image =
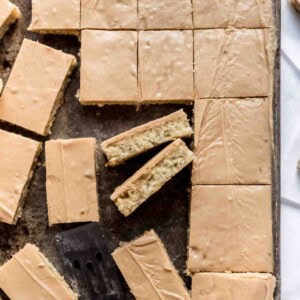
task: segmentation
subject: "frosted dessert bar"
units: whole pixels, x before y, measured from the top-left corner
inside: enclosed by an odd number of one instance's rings
[[[269,96],[272,92],[274,60],[274,48],[276,44],[273,32],[267,29],[243,29],[239,30],[227,29],[211,29],[207,30],[195,30],[194,36],[195,76],[195,87],[196,99],[206,98],[255,97]]]
[[[108,159],[107,165],[111,166],[115,166],[120,164],[131,158],[136,156],[159,145],[178,138],[189,137],[192,135],[193,131],[190,125],[186,114],[182,109],[171,114],[132,129],[115,136],[101,143],[102,150]]]
[[[133,30],[137,28],[137,0],[103,0],[99,1],[95,0],[81,0],[81,29],[97,29],[95,30],[103,29],[133,29]]]
[[[193,153],[192,153],[181,139],[178,139],[166,147],[148,162],[125,182],[121,186],[117,187],[113,194],[111,196],[111,200],[115,203],[119,210],[124,216],[128,216],[152,195],[158,191],[161,187],[186,166],[191,163],[194,157]]]
[[[245,98],[243,99],[220,99],[196,100],[194,107],[195,133],[194,138],[195,152],[195,159],[193,164],[192,181],[194,185],[203,184],[270,184],[272,180],[271,172],[272,168],[271,164],[272,154],[272,129],[271,98]]]
[[[206,272],[273,272],[273,250],[272,215],[271,186],[267,185],[201,185],[192,187],[190,221],[190,230],[188,264],[188,269],[191,273]]]
[[[152,29],[193,29],[192,14],[192,2],[189,0],[138,0],[138,25],[139,29],[147,30]]]
[[[10,299],[14,300],[23,299],[21,300],[42,299],[54,299],[75,300],[79,297],[70,288],[65,281],[63,277],[59,274],[55,268],[39,250],[35,245],[30,244],[26,244],[25,247],[15,254],[10,260],[0,267],[0,287],[7,295]]]
[[[242,300],[274,300],[273,296],[276,284],[276,280],[274,276],[270,274],[256,273],[230,274],[231,273],[201,273],[193,275],[192,279],[192,300],[219,299]]]
[[[0,41],[9,28],[11,24],[15,23],[21,16],[21,13],[18,7],[7,0],[0,0]]]
[[[135,240],[116,249],[112,254],[114,260],[121,271],[132,293],[136,299],[149,299],[153,300],[168,299],[176,299],[189,300],[190,298],[188,291],[186,289],[182,280],[175,269],[160,239],[153,230],[151,230]]]
[[[217,0],[193,0],[193,11],[194,27],[198,29],[225,28],[231,27],[238,28],[263,28],[273,26],[273,0],[250,0],[246,1],[242,0],[225,0],[221,1]]]
[[[78,138],[80,139],[58,140],[53,140],[46,142],[46,184],[49,222],[50,226],[54,224],[63,223],[82,222],[93,221],[98,222],[99,218],[96,176],[96,142],[94,138]]]
[[[69,34],[78,35],[80,28],[80,0],[32,0],[32,18],[31,23],[28,30],[45,34]]]
[[[81,66],[81,73],[80,102],[84,105],[124,104],[136,104],[138,99],[137,78],[137,32],[131,31],[112,31],[90,30],[83,30],[81,34],[81,39],[82,43],[81,54],[82,61]]]
[[[16,60],[7,83],[0,98],[0,120],[19,126],[36,133],[40,135],[47,135],[50,131],[56,111],[63,101],[63,93],[68,81],[68,77],[72,72],[76,65],[76,58],[73,56],[33,41],[24,39]]]
[[[2,130],[0,130],[0,207],[0,221],[9,224],[15,224],[20,216],[24,200],[25,200],[27,190],[29,182],[33,174],[33,169],[39,153],[41,149],[41,143],[19,135]]]
[[[156,31],[139,31],[139,85],[141,101],[148,103],[191,103],[194,98],[193,69],[193,32],[190,30],[160,30]]]

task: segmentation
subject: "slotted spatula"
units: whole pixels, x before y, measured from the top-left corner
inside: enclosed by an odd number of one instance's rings
[[[71,280],[76,282],[80,292],[80,299],[98,300],[119,300],[123,299],[123,293],[118,270],[108,250],[105,238],[105,234],[99,223],[92,223],[77,228],[60,233],[56,235],[56,242],[58,250],[63,262],[64,268],[71,278]]]

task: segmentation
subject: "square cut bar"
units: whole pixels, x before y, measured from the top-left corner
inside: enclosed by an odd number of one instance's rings
[[[256,273],[230,274],[226,273],[197,273],[192,278],[192,300],[205,300],[209,299],[213,300],[217,299],[244,300],[273,300],[273,296],[276,284],[276,280],[274,276],[270,274]]]
[[[205,98],[256,97],[269,96],[272,92],[273,63],[274,53],[273,49],[275,42],[273,32],[267,29],[246,29],[236,30],[230,29],[226,30],[222,29],[213,29],[209,30],[196,30],[194,34],[195,80],[196,99]]]
[[[81,104],[87,105],[120,104],[132,104],[136,103],[138,99],[137,76],[137,32],[129,31],[112,31],[90,30],[83,30],[81,36],[82,43],[81,54],[82,61],[81,70],[81,79],[80,100]]]
[[[182,109],[171,114],[124,132],[105,141],[101,145],[102,150],[108,159],[107,165],[111,166],[115,166],[120,164],[131,158],[149,150],[161,144],[180,138],[189,137],[192,135],[193,131],[190,125],[186,114]]]
[[[155,232],[151,230],[135,240],[116,249],[112,254],[113,257],[116,263],[124,277],[132,293],[136,299],[149,299],[153,300],[168,299],[176,299],[189,300],[190,298],[188,291],[186,289],[182,280],[175,269],[162,242]]]
[[[194,185],[201,184],[270,184],[272,180],[271,176],[272,138],[271,98],[249,98],[247,99],[220,99],[196,100],[194,108],[195,132],[194,138],[195,150],[195,158],[193,166],[192,181]]]
[[[81,0],[81,29],[95,29],[97,30],[102,29],[130,29],[137,30],[137,0],[100,0]]]
[[[46,142],[46,167],[47,179],[46,184],[49,222],[50,226],[54,224],[65,223],[95,221],[99,221],[99,214],[96,179],[96,142],[94,138],[78,138],[80,139],[60,140],[53,140]]]
[[[46,34],[72,34],[78,35],[80,28],[80,0],[32,0],[32,18],[31,23],[28,29],[29,30]]]
[[[74,300],[79,298],[69,287],[62,276],[57,271],[53,265],[48,260],[39,250],[35,245],[30,244],[26,244],[24,248],[14,255],[10,260],[0,267],[0,287],[7,295],[10,299],[14,300],[23,299],[21,300],[42,299],[55,299]]]
[[[139,85],[142,102],[161,103],[167,102],[172,103],[181,103],[192,102],[194,98],[193,73],[193,32],[190,30],[176,31],[167,30],[163,31],[143,31],[139,32]]]
[[[199,29],[222,28],[234,27],[237,28],[261,28],[273,26],[273,0],[225,0],[221,1],[217,0],[193,0],[193,10],[194,26]]]
[[[0,130],[0,207],[0,221],[10,224],[16,224],[17,220],[21,213],[21,211],[26,195],[28,184],[32,176],[34,166],[41,148],[41,143],[21,136],[16,134]]]
[[[192,4],[191,0],[138,0],[138,23],[139,28],[144,30],[149,29],[193,29],[192,14]]]
[[[128,216],[152,195],[157,192],[160,188],[174,176],[190,163],[191,163],[194,157],[192,152],[181,139],[177,139],[165,148],[149,161],[140,169],[120,186],[116,188],[114,192],[111,196],[111,200],[115,202],[119,210],[124,216]]]
[[[30,40],[24,39],[23,43],[6,85],[0,98],[0,120],[19,126],[41,135],[46,135],[49,133],[56,111],[61,104],[63,99],[63,93],[66,86],[68,77],[76,66],[76,61],[75,57],[44,45]]]
[[[206,272],[273,272],[272,212],[271,195],[271,186],[263,185],[256,186],[238,185],[209,185],[205,186],[193,186],[192,191],[190,221],[190,233],[189,246],[188,269],[191,273]]]
[[[11,24],[15,23],[21,16],[21,13],[17,6],[16,6],[9,1],[7,0],[0,0],[0,41],[9,28]]]

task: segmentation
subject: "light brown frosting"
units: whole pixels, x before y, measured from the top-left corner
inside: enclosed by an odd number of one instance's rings
[[[159,300],[166,299],[187,300],[191,298],[184,286],[184,284],[171,262],[165,249],[161,241],[154,231],[152,229],[150,232],[146,232],[143,236],[130,243],[115,250],[112,255],[123,275],[132,293],[137,300]]]
[[[82,60],[81,67],[81,81],[80,100],[82,104],[93,104],[125,102],[135,102],[137,99],[137,32],[129,31],[112,31],[90,30],[83,30],[81,38],[82,42],[81,55]]]
[[[30,172],[41,145],[40,143],[25,137],[1,130],[0,131],[0,205],[0,221],[5,223],[12,224],[16,222],[17,213],[24,188],[30,176]]]
[[[89,221],[99,221],[98,204],[96,179],[95,150],[95,144],[96,142],[94,138],[79,138],[81,139],[59,140],[53,140],[46,142],[46,167],[47,179],[46,183],[48,208],[49,224],[51,225],[59,223],[84,222]]]
[[[300,0],[289,0],[289,1],[295,9],[299,12],[300,12]]]
[[[272,216],[271,193],[271,186],[223,185],[210,185],[206,186],[192,186],[190,222],[190,229],[188,269],[191,273],[203,272],[223,272],[227,271],[238,272],[273,272]]]
[[[215,29],[211,30],[196,30],[194,34],[195,40],[195,80],[196,98],[233,97],[258,97],[271,95],[272,83],[270,79],[274,75],[271,71],[273,63],[269,49],[269,44],[274,42],[273,35],[269,33],[268,29],[232,30]]]
[[[143,31],[139,32],[139,83],[142,100],[148,100],[156,102],[163,100],[179,101],[190,100],[194,98],[193,83],[193,32],[188,30],[182,31]]]
[[[136,29],[137,25],[137,0],[100,0],[81,0],[81,25],[82,29]]]
[[[194,274],[192,281],[192,300],[218,300],[222,299],[231,300],[273,300],[273,295],[276,283],[275,277],[270,274],[251,273],[237,274],[206,273],[205,273]]]
[[[37,247],[31,244],[27,244],[24,248],[17,253],[6,263],[0,268],[0,286],[9,297],[13,300],[29,300],[36,299],[51,300],[55,299],[72,300],[78,299],[78,296],[72,292],[63,279],[38,249]]]
[[[7,0],[0,0],[0,27],[4,24],[11,15],[16,7],[16,6],[9,1]]]
[[[24,39],[23,43],[4,90],[0,99],[0,119],[19,126],[42,135],[46,135],[52,112],[60,91],[72,64],[76,62],[75,57],[33,41]]]
[[[194,111],[195,129],[195,157],[193,168],[192,178],[193,184],[271,184],[271,159],[272,145],[271,120],[271,100],[268,98],[249,98],[247,99],[219,99],[199,100],[195,101]]]
[[[226,28],[230,27],[243,28],[259,28],[268,27],[273,24],[273,1],[267,0],[221,0],[223,1],[215,0],[193,0],[194,16],[194,21],[195,27],[200,29],[203,28]]]
[[[61,0],[32,0],[32,19],[28,30],[49,30],[47,31],[56,30],[80,30],[80,0],[67,0],[69,1]]]
[[[138,5],[139,21],[139,25],[138,23],[140,29],[190,29],[193,27],[192,20],[192,2],[189,0],[139,0]]]

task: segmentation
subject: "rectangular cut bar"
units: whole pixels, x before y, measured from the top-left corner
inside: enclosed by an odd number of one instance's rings
[[[205,272],[273,272],[273,250],[272,227],[272,219],[271,186],[263,185],[256,186],[238,185],[210,185],[205,186],[193,186],[191,200],[189,252],[188,263],[188,270],[192,273]]]
[[[46,34],[73,34],[78,35],[80,28],[80,0],[32,0],[32,18],[31,23],[28,29],[29,30]]]
[[[139,29],[147,30],[148,29],[193,29],[192,14],[192,4],[191,0],[138,0],[138,23]]]
[[[161,30],[157,31],[139,31],[139,85],[142,102],[153,103],[163,103],[167,102],[174,103],[189,103],[193,101],[194,97],[193,70],[193,31],[189,30]]]
[[[193,161],[194,155],[192,153],[181,139],[177,139],[165,148],[149,161],[140,169],[120,186],[116,188],[114,192],[111,196],[111,200],[115,202],[119,210],[124,216],[128,216],[152,195],[158,191],[161,187],[186,166]]]
[[[82,45],[81,52],[82,63],[81,64],[81,77],[80,100],[81,104],[85,105],[122,104],[136,104],[138,99],[137,76],[137,32],[131,31],[112,31],[90,30],[83,30],[81,34]]]
[[[101,147],[108,159],[108,166],[115,166],[120,164],[131,158],[136,156],[159,145],[178,138],[189,137],[192,135],[193,131],[190,125],[186,113],[182,110],[178,111],[166,116],[129,130],[102,142]]]
[[[81,0],[81,29],[95,29],[97,30],[102,29],[133,29],[133,30],[137,28],[137,0],[100,0]]]
[[[193,0],[193,10],[194,26],[199,29],[222,28],[234,27],[237,28],[261,28],[273,26],[273,0],[225,0],[221,1],[217,0]]]
[[[160,239],[153,230],[152,230],[135,240],[115,250],[112,254],[114,259],[125,279],[132,293],[137,300],[142,299],[160,300],[163,299],[176,299],[189,300],[190,298],[188,291],[186,289],[182,280],[175,269]]]
[[[276,284],[276,278],[270,274],[256,273],[233,274],[215,273],[199,273],[193,275],[192,282],[192,300],[214,300],[218,299],[243,300],[274,300],[273,296]]]
[[[41,143],[21,136],[16,134],[0,130],[0,207],[0,221],[10,224],[16,224],[17,220],[21,213],[22,206],[25,198],[29,181],[32,176],[32,172],[34,164],[41,149]]]
[[[96,151],[95,146],[96,142],[94,138],[79,138],[81,139],[59,140],[53,140],[46,142],[46,167],[47,179],[46,183],[49,223],[51,225],[61,223],[83,222],[92,221],[99,221],[98,203],[96,177]]]
[[[10,1],[6,0],[0,0],[0,41],[9,28],[11,24],[15,23],[21,16],[21,13],[18,7],[11,3]]]
[[[243,29],[239,30],[227,29],[212,29],[210,30],[196,30],[194,34],[195,48],[195,86],[197,99],[205,98],[256,97],[269,96],[272,92],[273,72],[272,72],[274,65],[273,61],[274,55],[275,37],[272,30],[264,29]]]
[[[41,299],[48,300],[55,299],[74,300],[79,298],[69,287],[62,276],[57,271],[53,265],[48,260],[39,250],[35,245],[30,244],[26,244],[24,248],[14,255],[10,260],[0,267],[0,288],[13,300],[17,300],[21,299],[24,300]]]
[[[201,184],[270,184],[271,180],[272,132],[271,99],[267,98],[250,98],[246,99],[219,99],[199,100],[195,101],[194,111],[195,129],[194,141],[195,147],[195,158],[193,166],[192,181],[194,185]]]
[[[24,40],[6,85],[0,98],[0,120],[19,126],[41,135],[46,135],[49,133],[55,114],[63,99],[63,92],[67,82],[68,77],[76,66],[76,58],[73,56],[33,41],[24,38]]]

